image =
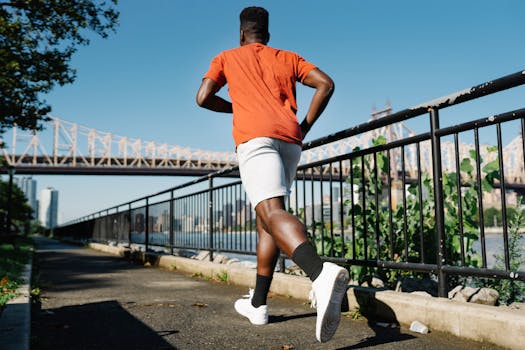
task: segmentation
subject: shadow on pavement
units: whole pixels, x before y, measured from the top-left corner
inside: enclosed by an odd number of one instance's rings
[[[400,342],[402,341],[414,339],[415,337],[411,335],[401,333],[395,313],[388,305],[376,299],[375,293],[367,291],[367,292],[358,289],[354,289],[353,291],[359,306],[359,311],[368,321],[368,326],[375,332],[374,336],[365,338],[358,343],[351,346],[340,348],[337,350],[345,350],[366,348],[383,344]],[[378,326],[379,321],[388,325],[394,325],[393,328]],[[348,300],[346,300],[346,304],[348,305]]]
[[[314,313],[310,313],[293,315],[286,316],[282,315],[270,315],[269,318],[269,323],[276,323],[289,321],[293,319],[307,318],[312,317],[316,317],[317,315],[315,311]]]
[[[129,313],[117,301],[105,301],[75,306],[68,306],[42,311],[38,309],[34,310],[31,340],[31,349],[165,349],[177,349],[163,339],[164,336],[178,334],[179,330],[165,330],[156,332]]]
[[[140,268],[139,266],[127,260],[116,257],[99,255],[93,255],[89,256],[77,254],[73,251],[69,250],[51,251],[39,249],[35,255],[34,260],[34,265],[45,264],[46,270],[39,276],[41,285],[52,288],[53,291],[64,291],[94,288],[101,288],[112,287],[111,279],[98,277],[117,271]],[[60,276],[57,275],[59,270]]]

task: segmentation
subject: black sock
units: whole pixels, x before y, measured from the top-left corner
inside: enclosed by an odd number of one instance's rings
[[[293,253],[291,258],[309,277],[313,281],[318,277],[322,270],[323,266],[323,262],[317,253],[314,247],[309,241],[305,241],[298,246]]]
[[[267,305],[267,295],[269,291],[273,276],[265,276],[257,274],[256,277],[256,283],[254,293],[251,302],[252,306],[257,308],[262,305]]]

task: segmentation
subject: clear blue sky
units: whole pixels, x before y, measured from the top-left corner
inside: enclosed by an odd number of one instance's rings
[[[337,88],[330,104],[307,138],[313,139],[368,121],[373,105],[381,109],[388,99],[396,111],[496,78],[525,69],[525,2],[521,0],[475,1],[442,0],[438,1],[356,1],[202,1],[151,0],[147,1],[119,1],[120,25],[116,33],[104,40],[94,36],[90,45],[79,49],[70,64],[78,70],[75,84],[57,88],[45,98],[53,107],[52,115],[100,130],[145,140],[212,150],[233,151],[230,116],[200,109],[195,102],[195,93],[212,57],[221,51],[238,45],[238,14],[245,6],[260,5],[270,11],[270,46],[296,51],[334,78]],[[190,179],[166,177],[37,176],[39,189],[51,185],[60,191],[60,220],[64,221],[179,184]],[[525,89],[519,88],[512,92],[474,104],[470,109],[454,108],[442,119],[458,122],[523,107]],[[301,87],[298,91],[299,117],[304,115],[312,92]]]

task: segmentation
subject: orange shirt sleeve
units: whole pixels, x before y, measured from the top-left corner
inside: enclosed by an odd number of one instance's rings
[[[207,78],[211,79],[214,81],[221,87],[225,85],[227,81],[226,82],[226,78],[224,74],[224,59],[220,53],[219,55],[213,58],[210,64],[210,66],[207,72],[202,79]]]
[[[315,66],[315,65],[307,61],[302,57],[298,55],[296,60],[298,60],[296,65],[297,69],[297,71],[296,75],[299,81],[302,83],[310,71],[318,67]]]

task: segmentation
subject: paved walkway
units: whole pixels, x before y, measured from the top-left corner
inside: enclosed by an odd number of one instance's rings
[[[315,310],[299,300],[276,296],[269,299],[270,323],[264,326],[254,326],[234,312],[233,305],[234,300],[247,292],[245,288],[207,280],[203,278],[135,264],[126,259],[110,256],[85,248],[63,244],[40,237],[36,240],[35,273],[39,274],[42,293],[41,305],[34,307],[32,319],[31,349],[269,349],[490,349],[494,348],[480,344],[464,341],[449,335],[435,332],[425,335],[411,333],[408,329],[385,329],[363,320],[352,320],[343,316],[338,331],[330,342],[323,344],[318,343],[315,338]]]

